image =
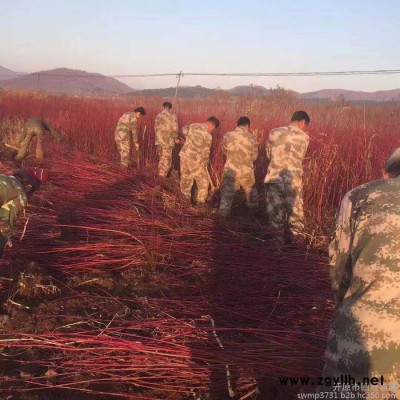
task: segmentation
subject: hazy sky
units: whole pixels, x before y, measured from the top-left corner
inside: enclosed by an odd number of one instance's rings
[[[0,65],[18,71],[32,72],[60,67],[66,67],[107,74],[126,74],[188,72],[283,72],[351,70],[400,69],[400,0],[337,0],[333,1],[315,0],[264,0],[176,1],[64,0],[0,0]],[[278,85],[302,92],[327,88],[340,88],[369,91],[400,88],[400,75],[385,76],[333,77],[228,78],[184,77],[181,83],[186,86],[199,84],[210,87],[230,88],[236,85],[253,83],[271,87]],[[134,88],[168,87],[176,84],[175,77],[124,80]]]

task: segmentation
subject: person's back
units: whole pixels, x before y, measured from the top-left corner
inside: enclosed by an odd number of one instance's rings
[[[212,136],[204,123],[195,123],[183,128],[183,132],[186,137],[185,142],[179,155],[191,159],[192,164],[199,163],[204,164],[208,163],[209,159],[210,148],[212,143]]]
[[[178,139],[178,124],[176,116],[167,109],[165,109],[156,116],[155,121],[155,127],[156,139],[157,145],[167,148],[173,148],[175,144],[175,140]]]
[[[331,246],[332,257],[346,257],[347,261],[351,267],[352,282],[348,287],[344,282],[338,286],[339,291],[338,296],[343,305],[349,304],[350,307],[355,299],[363,304],[357,308],[368,314],[378,306],[387,311],[391,309],[397,313],[400,309],[400,277],[399,273],[400,251],[400,178],[383,179],[365,184],[349,192],[343,200],[344,204],[344,211],[342,227],[343,233],[340,240]],[[348,217],[353,216],[350,226],[346,223]],[[397,288],[389,289],[395,281]],[[391,308],[396,301],[398,307]],[[349,249],[351,253],[343,253]]]
[[[350,374],[356,379],[384,376],[386,383],[395,383],[399,386],[393,393],[400,396],[400,326],[399,322],[400,310],[400,148],[389,157],[385,166],[389,165],[388,172],[394,166],[396,173],[379,180],[362,185],[348,192],[342,200],[334,238],[329,248],[330,258],[330,274],[337,308],[333,316],[326,354],[326,362],[323,374],[330,377],[337,377],[344,374]],[[365,388],[364,392],[373,391],[373,388]]]
[[[309,143],[309,136],[300,129],[292,126],[277,128],[272,130],[266,146],[267,155],[270,161],[265,179],[265,183],[280,182],[288,184],[295,182],[301,182],[303,173],[303,162]]]
[[[175,145],[178,141],[179,131],[177,117],[170,112],[172,105],[170,102],[164,102],[163,105],[164,109],[156,116],[154,125],[155,127],[155,134],[156,138],[155,143],[157,147],[158,159],[158,174],[162,177],[167,177],[170,171],[173,167],[173,152]]]
[[[138,122],[146,113],[144,107],[138,107],[132,112],[126,112],[118,120],[114,134],[114,137],[117,148],[120,155],[120,162],[123,167],[126,168],[134,163],[138,166],[139,160]],[[133,152],[131,147],[133,143],[134,150]]]
[[[207,169],[208,165],[212,140],[212,134],[219,126],[219,121],[215,116],[210,116],[205,123],[193,123],[182,128],[182,133],[185,138],[185,142],[179,154],[180,158],[180,188],[183,195],[190,202],[192,198],[192,188],[194,183],[196,183],[197,189],[197,193],[196,204],[202,207],[207,199],[210,180],[209,174]]]
[[[34,130],[35,129],[36,130],[37,129],[41,131],[45,130],[49,130],[49,128],[46,122],[39,118],[30,118],[26,121],[25,126],[26,128]]]
[[[221,200],[218,212],[220,216],[228,217],[230,214],[235,195],[240,188],[242,188],[246,198],[246,202],[249,208],[254,211],[257,205],[257,192],[255,184],[254,167],[254,163],[258,154],[258,143],[250,131],[250,119],[245,116],[238,118],[236,130],[225,133],[223,139],[222,150],[226,157],[226,161],[223,169],[221,189]]]
[[[61,142],[61,137],[57,130],[52,127],[43,120],[39,118],[30,118],[25,122],[23,136],[18,153],[15,158],[16,161],[22,161],[25,157],[27,153],[28,149],[33,137],[36,137],[37,142],[36,147],[36,157],[39,162],[43,160],[44,156],[43,146],[44,134],[45,131],[49,132],[52,137],[58,142]]]
[[[361,317],[367,317],[376,312],[378,317],[384,313],[393,313],[397,315],[400,309],[400,276],[399,272],[400,252],[400,177],[388,179],[383,179],[365,184],[349,192],[343,200],[341,229],[342,233],[338,240],[332,243],[330,250],[333,263],[340,266],[332,272],[337,292],[338,302],[342,305],[342,310],[353,307],[357,301],[357,315]],[[344,275],[353,277],[351,283],[341,279]]]
[[[239,171],[246,167],[253,168],[253,163],[256,159],[258,154],[258,145],[256,140],[252,134],[243,126],[239,126],[235,130],[225,134],[223,140],[223,151],[226,156],[226,160],[224,169],[228,169],[232,168]]]
[[[136,129],[137,121],[137,120],[135,116],[135,112],[126,112],[120,117],[118,121],[117,126],[126,128],[130,130]]]
[[[47,122],[39,118],[30,118],[26,121],[25,125],[25,129],[27,132],[30,131],[34,131],[37,133],[39,133],[44,131],[48,131],[55,140],[59,141],[61,137],[60,136],[56,129],[52,128]]]
[[[295,111],[292,116],[290,126],[272,130],[265,147],[266,155],[269,160],[267,172],[264,180],[265,186],[265,205],[269,223],[276,230],[277,234],[274,239],[276,243],[280,245],[285,243],[286,239],[285,235],[289,233],[291,237],[296,236],[302,236],[304,232],[304,215],[302,193],[303,161],[307,151],[309,143],[309,137],[306,132],[310,122],[310,116],[304,111]]]

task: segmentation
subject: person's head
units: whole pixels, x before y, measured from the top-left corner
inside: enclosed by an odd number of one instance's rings
[[[386,160],[384,164],[382,174],[383,172],[383,176],[385,179],[394,178],[400,176],[400,146],[392,151]]]
[[[48,172],[44,169],[34,167],[36,168],[22,168],[18,170],[14,173],[14,177],[18,179],[28,197],[40,188],[42,182],[46,182],[48,178]]]
[[[172,108],[172,104],[169,102],[164,102],[163,104],[163,108],[167,110],[171,110]]]
[[[135,116],[138,120],[142,118],[146,113],[144,108],[142,107],[137,107],[134,111]]]
[[[212,116],[208,118],[206,122],[209,132],[213,132],[215,129],[219,127],[220,123],[218,119],[216,117]]]
[[[237,127],[243,127],[247,129],[251,128],[250,127],[250,119],[248,117],[244,116],[243,116],[239,118],[237,122]]]
[[[304,111],[297,111],[293,113],[291,120],[291,125],[295,126],[304,131],[306,131],[310,122],[310,118],[308,114]]]

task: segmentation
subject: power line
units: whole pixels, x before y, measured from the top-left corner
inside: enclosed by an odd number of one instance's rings
[[[40,72],[28,74],[0,74],[0,77],[6,77],[13,78],[27,76],[38,76],[43,77],[47,76],[56,77],[85,78],[102,78],[106,77],[111,78],[136,78],[159,77],[176,76],[174,77],[195,76],[210,76],[233,77],[297,77],[320,76],[340,76],[373,75],[387,75],[400,74],[400,70],[394,69],[387,69],[383,70],[366,70],[332,71],[297,72],[275,72],[253,73],[218,73],[196,72],[190,72],[186,73],[182,72],[176,73],[139,74],[106,75],[96,74],[69,74]]]
[[[220,76],[243,77],[271,77],[284,76],[288,77],[293,76],[316,76],[349,75],[381,75],[396,74],[400,74],[400,70],[369,70],[367,71],[346,71],[312,72],[294,72],[292,73],[288,72],[278,73],[280,72],[272,73],[209,73],[186,73],[183,75],[190,76]]]
[[[143,77],[156,77],[175,76],[177,77],[181,74],[177,73],[161,73],[159,74],[139,74],[131,75],[133,74],[119,75],[106,75],[106,77],[117,78],[124,78]]]

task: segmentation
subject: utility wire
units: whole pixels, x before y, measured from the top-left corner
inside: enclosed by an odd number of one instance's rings
[[[0,74],[0,77],[6,77],[13,78],[25,76],[46,76],[59,77],[82,78],[102,78],[106,77],[111,78],[136,78],[159,77],[176,76],[174,77],[195,76],[213,76],[236,77],[290,77],[325,76],[339,76],[372,75],[387,75],[400,74],[400,70],[394,69],[386,69],[382,70],[366,70],[344,71],[327,71],[305,72],[276,72],[254,73],[217,73],[195,72],[189,72],[149,74],[127,74],[117,75],[85,74],[68,74],[56,73],[38,72],[27,74]]]
[[[288,76],[320,76],[343,75],[379,75],[396,74],[400,74],[400,70],[372,70],[368,71],[342,71],[320,72],[295,72],[291,73],[289,72],[279,73],[280,72],[273,73],[186,73],[183,75],[192,76],[226,76],[239,77],[241,76],[246,77],[265,77]]]

